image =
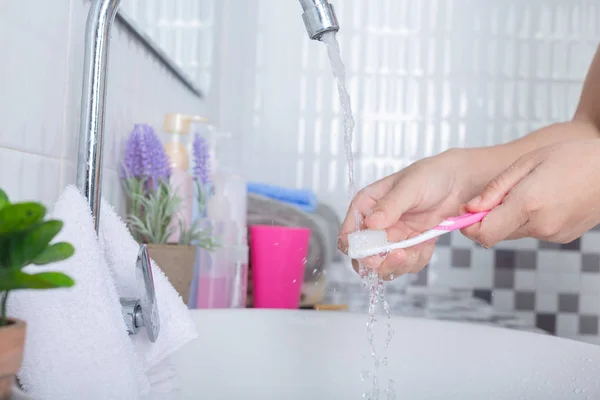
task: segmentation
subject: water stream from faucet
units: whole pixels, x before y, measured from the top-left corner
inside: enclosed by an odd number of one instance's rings
[[[371,353],[372,364],[371,371],[366,370],[361,373],[361,378],[372,383],[371,387],[368,391],[364,392],[362,398],[370,400],[378,400],[380,396],[380,365],[387,367],[387,356],[378,352],[376,348],[374,328],[375,329],[377,305],[381,305],[387,318],[387,335],[383,351],[386,351],[393,335],[393,329],[391,325],[391,317],[390,308],[384,294],[383,282],[374,270],[369,270],[360,262],[359,271],[363,288],[368,288],[369,296],[369,302],[367,326],[367,338]],[[343,117],[344,141],[345,152],[348,166],[348,187],[350,201],[356,194],[356,188],[354,170],[354,158],[352,145],[355,122],[351,106],[351,100],[346,85],[346,77],[345,68],[341,56],[340,48],[334,32],[324,33],[321,40],[326,46],[329,59],[331,64],[333,76],[336,80]],[[395,400],[394,382],[390,377],[385,393],[388,400]],[[354,216],[357,229],[361,226],[363,216],[356,210]]]

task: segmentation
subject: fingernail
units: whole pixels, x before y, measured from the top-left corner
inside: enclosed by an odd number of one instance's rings
[[[475,206],[479,204],[482,200],[482,199],[481,195],[478,195],[467,203],[468,206]]]

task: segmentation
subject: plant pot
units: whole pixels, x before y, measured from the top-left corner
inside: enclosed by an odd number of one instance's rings
[[[26,323],[23,321],[15,319],[8,319],[8,325],[0,327],[0,400],[6,400],[10,398],[12,393],[12,387],[17,373],[20,368],[22,363],[25,339]]]
[[[158,265],[165,274],[170,282],[181,296],[185,304],[187,305],[190,293],[190,289],[194,274],[194,269],[196,257],[196,246],[168,244],[148,244],[148,248],[150,256]]]

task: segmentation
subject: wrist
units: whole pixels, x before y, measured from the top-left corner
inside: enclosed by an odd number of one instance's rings
[[[516,159],[504,145],[476,148],[468,148],[452,149],[445,152],[444,156],[454,158],[454,167],[456,172],[457,186],[459,189],[458,195],[461,201],[466,203],[482,191],[489,182],[512,164]]]
[[[581,139],[585,140],[592,139],[596,139],[600,138],[600,126],[596,123],[594,119],[589,117],[585,115],[576,114],[572,120],[565,125],[573,126],[574,138],[576,140]]]
[[[580,115],[575,117],[572,121],[552,124],[532,132],[521,138],[503,145],[509,153],[514,154],[515,160],[525,154],[538,149],[548,146],[563,142],[577,140],[590,140],[600,138],[600,132],[595,124],[583,116]]]

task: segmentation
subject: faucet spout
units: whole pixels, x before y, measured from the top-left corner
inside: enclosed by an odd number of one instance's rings
[[[300,3],[303,9],[302,17],[309,37],[314,40],[320,40],[323,34],[330,32],[337,32],[339,29],[339,25],[334,8],[327,0],[300,0]]]

